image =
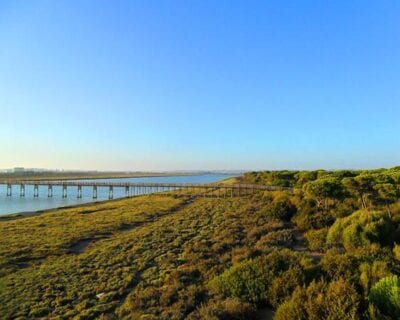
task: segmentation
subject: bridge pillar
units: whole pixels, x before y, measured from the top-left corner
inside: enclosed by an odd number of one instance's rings
[[[53,195],[53,187],[52,189],[53,186],[52,185],[48,185],[48,197],[52,197]]]
[[[20,197],[25,197],[25,186],[26,185],[22,184],[20,186]]]
[[[93,186],[93,199],[97,199],[97,186]]]
[[[130,196],[130,188],[131,187],[127,186],[125,188],[125,196],[128,197]]]
[[[113,199],[113,186],[109,186],[109,199]]]
[[[77,190],[77,198],[80,199],[82,198],[82,185],[78,185]]]
[[[7,197],[11,197],[12,193],[12,185],[11,184],[7,184]]]
[[[36,183],[34,186],[34,197],[39,197],[39,187]]]
[[[67,198],[67,185],[63,185],[62,188],[62,198]]]

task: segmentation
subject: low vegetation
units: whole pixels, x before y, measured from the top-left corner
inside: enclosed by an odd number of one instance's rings
[[[55,211],[38,216],[0,221],[0,319],[32,319],[39,318],[74,319],[263,319],[268,310],[275,310],[274,319],[282,320],[303,319],[400,319],[399,291],[400,255],[400,168],[369,171],[289,171],[248,173],[237,179],[243,183],[270,184],[294,188],[276,192],[265,191],[252,196],[217,198],[192,198],[185,194],[178,196],[144,196],[82,207]]]

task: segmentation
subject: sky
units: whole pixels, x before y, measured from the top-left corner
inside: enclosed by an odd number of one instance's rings
[[[0,168],[22,166],[26,167],[107,170],[223,170],[373,168],[400,165],[400,1],[334,0],[272,1],[207,0],[79,1],[75,0],[39,1],[1,0],[0,5]]]

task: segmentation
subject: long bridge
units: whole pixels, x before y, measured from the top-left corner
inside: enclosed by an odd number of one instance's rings
[[[207,197],[229,197],[250,195],[260,191],[269,191],[288,190],[289,188],[274,186],[250,184],[221,184],[216,183],[210,184],[170,183],[142,183],[120,182],[97,182],[81,180],[82,181],[60,180],[9,180],[5,181],[0,181],[0,185],[7,185],[7,191],[6,196],[11,197],[13,193],[13,186],[19,188],[19,197],[25,197],[25,186],[33,186],[33,197],[39,197],[39,186],[47,186],[47,197],[53,197],[53,187],[62,187],[62,198],[68,198],[68,187],[75,187],[77,190],[77,199],[82,198],[82,191],[84,187],[88,188],[92,188],[92,198],[97,200],[98,188],[108,188],[108,199],[114,199],[114,188],[123,188],[126,197],[157,193],[162,194],[177,194]]]

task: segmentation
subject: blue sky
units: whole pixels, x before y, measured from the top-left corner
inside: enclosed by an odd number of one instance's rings
[[[76,169],[141,170],[215,169],[353,168],[400,165],[400,1],[392,1],[162,1],[0,1],[0,168],[18,166]]]

